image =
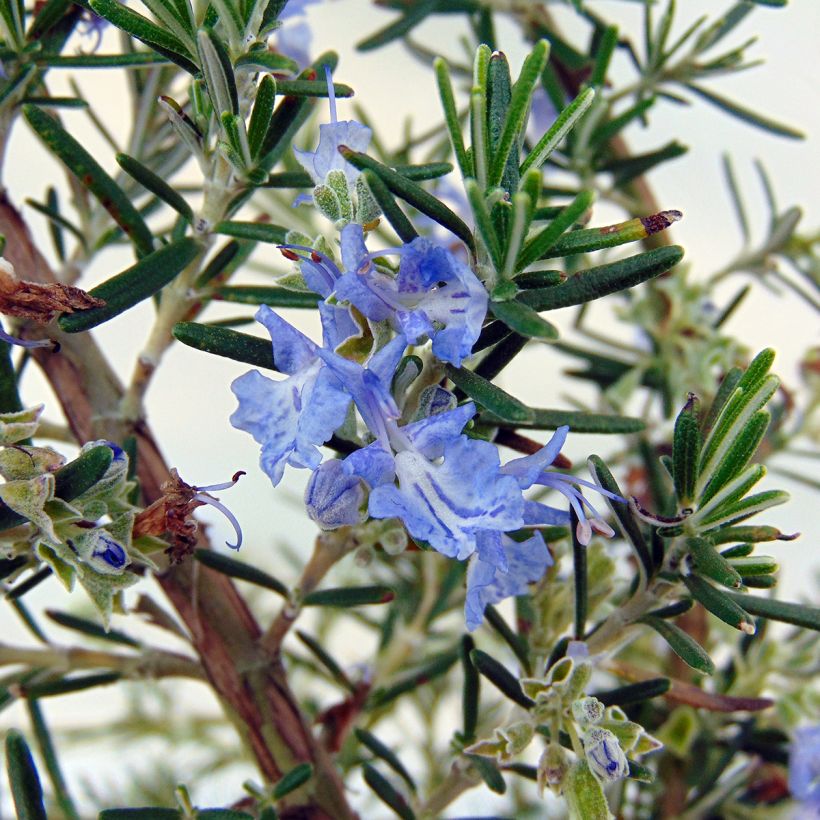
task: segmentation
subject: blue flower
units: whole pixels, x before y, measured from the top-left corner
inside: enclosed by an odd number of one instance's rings
[[[305,494],[305,502],[309,517],[323,529],[329,530],[345,525],[355,525],[361,523],[364,517],[362,508],[365,496],[361,481],[355,476],[348,473],[343,466],[343,462],[337,459],[331,459],[322,463],[313,473],[308,483]]]
[[[358,152],[366,152],[373,134],[369,128],[355,121],[338,121],[335,97],[330,70],[326,65],[325,73],[328,84],[331,122],[319,126],[319,143],[315,151],[293,150],[296,158],[317,186],[325,183],[330,172],[336,170],[343,172],[349,186],[353,186],[361,172],[341,156],[338,150],[340,146],[344,145]]]
[[[792,743],[789,763],[789,788],[794,798],[802,803],[801,811],[797,816],[806,820],[820,817],[820,725],[797,729]]]
[[[413,447],[397,453],[395,457],[395,472],[398,484],[387,483],[374,488],[370,494],[369,513],[374,518],[400,517],[411,535],[427,542],[443,555],[463,560],[475,552],[480,533],[487,531],[499,533],[518,528],[523,524],[523,497],[514,479],[500,474],[498,451],[492,444],[460,435],[442,446],[443,461],[433,462]]]
[[[465,619],[468,630],[472,631],[481,624],[487,606],[496,604],[509,597],[524,594],[527,590],[528,584],[540,580],[553,561],[541,534],[537,532],[524,542],[517,542],[508,536],[502,536],[502,540],[506,569],[482,557],[481,550],[473,557],[467,575],[467,591],[465,605]]]
[[[486,314],[488,302],[486,290],[472,269],[449,251],[420,236],[400,248],[389,249],[362,255],[358,265],[348,267],[336,286],[336,298],[348,301],[369,318],[378,321],[389,319],[395,328],[404,335],[409,344],[416,344],[425,336],[431,338],[433,353],[441,360],[459,366],[471,353]],[[372,262],[372,257],[400,254],[399,270],[395,276],[380,271]]]
[[[603,519],[592,504],[583,496],[580,486],[587,487],[612,500],[625,503],[623,498],[592,483],[571,475],[546,470],[560,453],[569,431],[568,425],[558,428],[548,443],[534,454],[513,460],[504,465],[500,471],[506,475],[515,476],[522,490],[535,485],[539,485],[555,489],[566,497],[578,519],[576,534],[579,542],[584,545],[589,543],[593,529],[609,538],[615,533]],[[525,516],[527,525],[540,526],[566,523],[569,519],[566,515],[539,502],[527,501]]]
[[[276,486],[281,480],[286,464],[313,469],[322,461],[318,446],[326,442],[345,419],[350,397],[332,371],[324,365],[318,355],[320,348],[266,306],[262,306],[255,316],[268,330],[272,339],[274,360],[278,369],[289,377],[281,381],[274,381],[253,370],[233,381],[231,387],[239,402],[239,407],[230,418],[232,426],[250,433],[262,447],[260,462],[262,468]]]
[[[629,769],[626,756],[621,747],[616,736],[611,731],[595,727],[587,731],[583,738],[584,752],[590,769],[601,783],[610,783],[621,779],[627,775]]]
[[[301,66],[306,66],[310,63],[309,51],[312,39],[311,31],[306,21],[294,19],[306,15],[306,6],[319,2],[319,0],[290,0],[280,14],[279,19],[283,25],[277,30],[277,48],[283,54],[293,59]]]

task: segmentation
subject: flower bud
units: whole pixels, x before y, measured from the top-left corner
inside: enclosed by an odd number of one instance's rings
[[[597,723],[603,718],[605,710],[604,704],[600,701],[593,697],[586,697],[573,701],[571,709],[574,720],[583,726]]]
[[[548,787],[556,793],[560,793],[565,778],[569,770],[569,759],[566,751],[558,743],[550,743],[540,757],[538,765],[538,781],[539,791],[543,792],[544,786]]]
[[[583,737],[584,749],[589,768],[597,778],[603,782],[614,782],[626,776],[628,769],[627,759],[614,734],[608,730],[597,728],[592,728]]]
[[[354,525],[362,522],[363,516],[361,509],[364,499],[364,493],[360,480],[354,476],[349,475],[344,469],[341,461],[337,459],[330,459],[315,469],[308,483],[305,493],[305,502],[309,517],[325,530],[334,529],[343,525]]]

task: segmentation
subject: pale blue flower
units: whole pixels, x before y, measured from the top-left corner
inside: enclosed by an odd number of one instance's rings
[[[435,549],[446,556],[464,560],[476,551],[478,534],[486,530],[499,533],[518,528],[523,524],[523,497],[514,479],[500,474],[498,451],[492,444],[460,435],[442,447],[442,461],[433,462],[413,448],[396,453],[395,472],[398,484],[382,484],[371,491],[368,510],[374,518],[401,518],[411,536],[427,542]]]
[[[281,25],[276,31],[276,40],[278,51],[294,60],[301,66],[307,66],[310,62],[309,52],[312,40],[312,33],[307,22],[298,18],[303,17],[307,12],[305,7],[320,2],[320,0],[290,0],[281,12],[279,18]]]
[[[369,318],[376,321],[390,320],[394,327],[405,336],[409,344],[417,344],[424,337],[431,338],[433,353],[441,360],[459,366],[471,353],[487,312],[488,298],[485,288],[472,269],[449,251],[420,236],[401,247],[364,254],[364,242],[357,246],[360,254],[356,265],[346,264],[346,271],[336,283],[336,298],[349,302]],[[372,261],[375,257],[396,254],[400,256],[399,270],[396,276],[379,270]],[[351,246],[355,239],[351,231]]]
[[[578,519],[576,534],[579,542],[584,545],[589,543],[593,529],[610,538],[614,533],[595,508],[583,495],[579,487],[586,487],[610,499],[623,503],[625,499],[590,482],[571,475],[545,469],[552,464],[562,448],[569,431],[568,425],[558,428],[548,443],[536,453],[510,461],[502,467],[501,472],[507,475],[515,476],[522,490],[538,485],[555,489],[566,497]],[[570,519],[565,515],[556,516],[556,510],[539,502],[529,501],[525,512],[526,524],[531,525],[549,525],[565,523]]]
[[[629,768],[626,756],[621,747],[616,736],[608,730],[595,727],[587,731],[583,738],[583,743],[586,759],[592,773],[603,783],[610,783],[621,779],[628,774]]]
[[[353,186],[361,171],[342,157],[338,149],[343,145],[357,152],[366,152],[373,134],[369,128],[353,120],[341,121],[337,120],[336,102],[330,69],[326,66],[325,71],[328,87],[331,121],[319,126],[319,143],[315,151],[293,150],[296,158],[316,185],[324,184],[330,171],[339,170],[343,172],[349,186]]]
[[[789,766],[789,787],[793,797],[802,804],[797,816],[802,820],[809,820],[809,818],[820,818],[820,724],[796,729],[791,747]]]
[[[323,529],[329,530],[345,525],[353,525],[361,523],[364,518],[363,506],[365,495],[361,480],[357,477],[348,473],[343,466],[343,462],[337,459],[331,459],[322,463],[313,473],[308,483],[305,493],[306,507],[309,517]]]
[[[480,552],[472,558],[467,575],[467,591],[465,605],[465,619],[468,630],[472,631],[481,624],[486,606],[497,604],[509,597],[527,593],[528,585],[541,579],[553,560],[541,534],[537,532],[526,540],[518,543],[508,536],[502,536],[502,547],[505,555],[506,571],[495,563],[483,559]]]
[[[262,468],[276,486],[281,479],[286,465],[314,469],[322,461],[318,446],[325,443],[344,421],[350,398],[333,372],[318,357],[319,347],[264,304],[255,316],[267,328],[271,336],[274,360],[278,369],[289,376],[281,381],[275,381],[254,370],[234,380],[231,387],[240,404],[230,419],[232,426],[250,433],[262,447],[260,462]]]

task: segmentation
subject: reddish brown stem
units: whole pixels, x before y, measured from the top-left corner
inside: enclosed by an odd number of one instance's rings
[[[244,600],[226,575],[202,571],[191,561],[169,568],[157,578],[189,631],[191,640],[213,689],[248,746],[266,780],[275,781],[299,762],[313,763],[315,775],[304,788],[296,792],[282,816],[335,820],[356,817],[347,804],[342,782],[327,752],[317,743],[305,721],[287,681],[282,660],[263,655],[258,646],[261,632]],[[123,429],[117,415],[123,388],[90,334],[65,335],[52,325],[48,332],[63,345],[59,355],[39,349],[34,355],[59,400],[69,426],[79,442],[105,437],[120,440],[129,432],[136,437],[138,448],[138,473],[146,505],[161,497],[161,484],[168,479],[169,469],[146,423],[138,423],[131,431]],[[20,278],[42,283],[55,283],[56,276],[36,246],[18,212],[3,193],[0,197],[0,231],[7,239],[5,254]]]

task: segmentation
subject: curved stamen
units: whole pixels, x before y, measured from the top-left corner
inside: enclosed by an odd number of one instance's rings
[[[197,493],[219,491],[231,488],[235,485],[242,476],[246,475],[246,471],[240,470],[235,473],[230,481],[206,486],[194,486],[193,488]]]
[[[222,512],[234,528],[237,538],[237,544],[232,544],[226,540],[226,544],[229,548],[237,550],[241,547],[243,539],[241,528],[237,519],[229,509],[217,499],[203,492],[198,492],[193,496],[193,500],[209,505]]]
[[[60,346],[58,342],[50,339],[30,340],[26,340],[15,337],[7,333],[0,327],[0,340],[13,345],[28,349],[50,347],[55,352],[59,351]]]

